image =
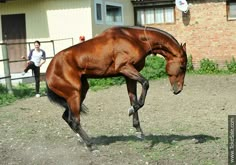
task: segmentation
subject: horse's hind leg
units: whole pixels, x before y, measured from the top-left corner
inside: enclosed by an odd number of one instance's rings
[[[74,120],[72,116],[71,112],[67,107],[62,116],[62,117],[67,123],[73,131],[77,134],[83,139],[81,140],[85,141],[86,145],[89,147],[91,147],[92,143],[91,143],[89,138],[87,134],[84,132],[79,123],[79,127],[78,125]],[[82,129],[83,134],[86,134],[87,135],[84,135],[86,138],[88,140],[84,140],[84,138],[82,138],[84,136],[82,135],[77,131]],[[89,142],[87,144],[86,141],[87,141]],[[80,127],[79,129],[77,128]]]
[[[81,126],[80,121],[80,115],[81,105],[79,97],[73,97],[67,101],[70,108],[71,114],[72,112],[71,117],[71,121],[73,122],[69,123],[68,122],[69,126],[73,129],[72,130],[79,134],[82,139],[86,145],[89,149],[92,149],[92,144],[91,140],[87,134],[83,129]]]
[[[82,109],[81,108],[82,102],[85,97],[86,93],[88,89],[88,86],[85,85],[85,89],[82,90],[83,84],[87,84],[82,80],[82,83],[81,81],[77,79],[70,80],[73,81],[73,86],[67,86],[62,89],[66,89],[66,92],[63,93],[67,93],[66,99],[68,107],[66,109],[62,117],[68,124],[74,132],[78,133],[86,145],[89,149],[92,149],[92,144],[91,140],[87,134],[83,129],[81,126],[80,121],[80,114]]]
[[[131,106],[133,106],[138,103],[137,98],[137,82],[128,78],[126,78],[126,81],[128,93],[130,100]],[[133,127],[136,128],[136,133],[137,137],[143,139],[144,137],[143,131],[142,130],[140,124],[139,118],[138,111],[135,111],[133,114]]]

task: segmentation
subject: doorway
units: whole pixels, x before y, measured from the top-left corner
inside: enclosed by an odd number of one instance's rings
[[[23,71],[25,67],[26,63],[24,61],[18,62],[16,61],[21,60],[21,56],[27,56],[27,45],[25,44],[26,40],[26,29],[25,18],[25,14],[14,14],[12,15],[1,15],[2,34],[2,38],[3,42],[7,44],[7,48],[9,61],[10,65],[10,72],[13,73],[18,73]]]

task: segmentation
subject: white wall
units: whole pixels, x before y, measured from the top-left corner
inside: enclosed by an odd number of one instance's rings
[[[33,42],[36,40],[43,41],[47,41],[60,39],[67,38],[73,38],[74,44],[79,43],[79,35],[84,35],[88,39],[92,37],[91,14],[90,1],[86,0],[66,0],[68,1],[60,0],[42,0],[38,1],[26,0],[16,0],[5,3],[0,3],[0,15],[17,14],[24,13],[26,17],[26,32],[27,42]],[[72,45],[71,40],[64,40],[55,42],[56,46],[56,52],[57,52]],[[46,51],[47,56],[53,56],[53,51],[51,43],[42,43],[40,47]],[[3,64],[4,63],[0,62],[0,78],[3,74]],[[46,65],[43,65],[42,72],[45,72],[48,64],[50,60],[48,60]],[[2,30],[0,25],[0,43],[2,43]],[[2,59],[2,51],[0,51],[0,59]],[[0,22],[1,24],[1,17]],[[32,46],[33,49],[33,43]]]

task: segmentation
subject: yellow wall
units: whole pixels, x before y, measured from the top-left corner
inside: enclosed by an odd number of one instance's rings
[[[48,41],[58,39],[69,38],[73,38],[74,44],[79,43],[79,36],[82,35],[86,36],[86,39],[92,37],[91,14],[90,1],[86,0],[42,0],[38,1],[28,0],[16,0],[5,3],[0,3],[0,15],[17,14],[24,13],[26,18],[26,34],[27,42],[32,42],[36,40],[44,41]],[[72,45],[71,40],[66,40],[64,41],[56,42],[56,52],[57,52],[67,47]],[[51,43],[42,43],[41,48],[45,50],[48,56],[53,56],[53,51]],[[4,63],[0,62],[0,75],[3,75],[3,64]],[[0,25],[0,43],[2,43],[2,30]],[[47,64],[42,67],[42,72],[46,71]],[[0,59],[2,59],[2,51],[0,51]],[[31,47],[33,49],[33,43]],[[50,61],[48,59],[47,63]],[[1,17],[0,22],[1,24]]]
[[[43,41],[47,41],[59,39],[69,38],[73,38],[73,44],[77,44],[79,41],[79,36],[84,35],[86,39],[90,39],[96,35],[100,33],[107,28],[115,25],[110,24],[108,26],[105,21],[103,24],[95,24],[95,17],[94,0],[27,0],[15,0],[4,3],[0,3],[0,15],[17,14],[25,14],[26,26],[26,34],[27,42],[32,42],[36,40]],[[107,3],[112,3],[121,5],[123,10],[123,25],[134,25],[133,7],[132,4],[129,0],[102,0],[103,6]],[[72,45],[72,41],[68,39],[69,40],[59,41],[55,42],[56,48],[56,53],[59,51]],[[53,56],[52,42],[47,43],[42,43],[41,48],[45,50],[48,57]],[[47,63],[42,67],[41,71],[45,72],[47,67],[50,60],[47,60]],[[0,62],[0,78],[3,74],[3,64],[4,63]],[[0,43],[2,43],[2,30],[0,25]],[[0,46],[0,59],[2,59],[2,52]],[[103,13],[103,17],[105,17],[105,13]],[[33,44],[31,44],[31,48],[33,48]],[[105,8],[104,6],[103,11],[104,12]],[[0,24],[1,22],[1,16],[0,18]]]
[[[27,38],[29,42],[36,39],[46,40],[47,39],[57,39],[73,37],[76,39],[82,34],[91,37],[91,10],[89,1],[85,0],[66,0],[68,1],[62,0],[42,0],[38,1],[26,0],[17,0],[4,3],[0,4],[0,15],[9,14],[14,14],[25,13],[26,17],[26,24]],[[1,30],[0,33],[0,42],[2,38]]]

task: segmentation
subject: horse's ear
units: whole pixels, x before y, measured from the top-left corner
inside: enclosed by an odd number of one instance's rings
[[[182,46],[182,42],[181,45],[184,51],[186,52],[186,44],[185,42]]]

